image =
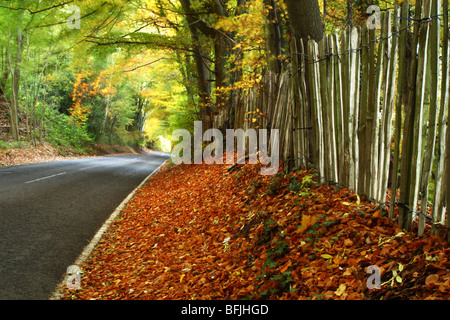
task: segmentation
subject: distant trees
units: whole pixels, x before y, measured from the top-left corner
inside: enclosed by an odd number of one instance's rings
[[[56,1],[15,1],[11,0],[0,3],[0,14],[2,18],[0,22],[0,94],[9,107],[10,135],[16,141],[23,139],[35,144],[47,140],[59,146],[77,147],[83,149],[83,145],[92,141],[109,140],[115,142],[128,139],[126,127],[133,131],[134,127],[128,124],[139,117],[135,114],[143,112],[132,100],[133,88],[127,87],[131,82],[122,82],[124,78],[119,79],[117,70],[110,71],[116,77],[107,77],[100,69],[112,67],[107,64],[99,62],[111,58],[115,50],[96,50],[90,53],[85,45],[80,45],[87,36],[91,36],[115,25],[124,11],[123,3],[103,1],[86,3],[66,0]],[[72,12],[68,9],[71,4],[79,5],[82,12],[82,29],[68,28],[67,20]],[[76,95],[89,87],[89,92],[84,92],[91,100]],[[83,98],[86,105],[79,103]],[[83,72],[90,75],[83,78]],[[88,61],[95,62],[94,66]],[[69,135],[78,139],[72,139]]]
[[[228,116],[224,129],[233,127],[235,105],[238,94],[255,86],[267,69],[280,73],[289,59],[289,35],[304,39],[320,40],[325,32],[319,0],[183,0],[173,1],[151,0],[130,1],[120,0],[89,1],[67,0],[52,1],[13,0],[1,2],[0,13],[4,18],[0,23],[0,94],[9,97],[11,133],[15,140],[20,139],[18,118],[21,114],[26,122],[27,140],[36,143],[43,140],[50,124],[47,117],[55,110],[69,117],[70,123],[86,133],[95,141],[120,139],[130,130],[143,128],[132,121],[141,122],[146,112],[159,120],[162,129],[157,134],[167,132],[184,121],[186,112],[203,121],[205,130],[211,127],[213,116],[220,110],[225,110]],[[165,93],[159,92],[160,97],[146,95],[154,83],[151,78],[159,78],[154,67],[172,65],[177,81],[185,88],[184,92],[176,91],[176,107],[158,103],[167,98],[160,99]],[[71,5],[79,6],[81,16],[80,29],[69,28],[66,21],[73,12],[68,10]],[[322,8],[331,16],[334,12],[331,8],[337,0],[322,3]]]

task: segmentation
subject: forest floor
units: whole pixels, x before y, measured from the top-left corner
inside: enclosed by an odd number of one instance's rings
[[[440,236],[429,236],[429,225],[423,238],[403,231],[389,219],[379,205],[368,202],[345,188],[317,184],[314,171],[300,171],[267,176],[261,176],[258,165],[239,165],[232,171],[225,165],[205,165],[191,165],[165,166],[141,188],[106,232],[89,258],[81,268],[81,289],[75,290],[63,289],[63,299],[189,300],[288,299],[376,300],[383,299],[429,299],[450,300],[450,249],[447,242]],[[369,289],[368,284],[375,284],[375,274],[368,273],[368,266],[379,271],[381,288]]]

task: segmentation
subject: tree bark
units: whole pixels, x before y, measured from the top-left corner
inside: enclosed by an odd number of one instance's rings
[[[214,38],[215,42],[214,45],[215,57],[214,61],[215,67],[215,76],[216,96],[216,100],[215,107],[219,109],[226,108],[228,100],[225,94],[222,90],[224,88],[228,85],[227,72],[227,60],[231,50],[230,35],[221,30],[214,30]],[[223,2],[219,0],[213,0],[213,7],[214,13],[218,16],[227,18],[228,14]]]
[[[279,58],[281,54],[281,31],[278,16],[278,11],[277,6],[275,0],[265,0],[264,2],[266,6],[269,6],[269,14],[265,20],[265,32],[267,41],[266,46],[268,53],[268,62],[269,70],[275,73],[280,74],[282,66],[282,62]]]
[[[285,0],[287,7],[291,26],[293,34],[296,38],[306,40],[311,39],[318,42],[324,37],[324,27],[321,16],[318,0]]]
[[[319,42],[324,37],[324,27],[321,16],[318,0],[285,0],[288,12],[290,25],[289,28],[293,37],[295,37],[299,45],[302,40],[305,47],[305,52],[307,55],[307,44],[309,39]],[[312,116],[311,114],[312,98],[310,94],[310,83],[306,80],[306,112],[307,126],[312,127]],[[314,163],[319,159],[316,159],[312,151],[313,149],[314,139],[312,133],[308,131],[309,156],[308,154],[309,163]],[[310,68],[305,68],[305,79],[309,79]],[[308,63],[308,57],[306,57],[306,63]],[[295,51],[293,54],[298,54]]]
[[[11,58],[10,51],[8,48],[8,60],[12,83],[11,82],[11,86],[12,100],[10,106],[10,114],[11,134],[14,140],[17,141],[19,140],[19,126],[18,122],[19,100],[19,90],[21,71],[22,54],[24,47],[24,36],[22,31],[18,25],[16,36],[17,51],[14,60],[14,67]]]
[[[194,60],[195,62],[198,80],[198,86],[200,102],[200,113],[203,124],[203,129],[206,130],[212,127],[212,116],[213,108],[211,102],[211,88],[209,82],[209,78],[210,74],[204,54],[200,39],[199,31],[200,29],[203,33],[207,33],[213,36],[213,31],[201,20],[194,14],[190,0],[179,0],[184,12],[185,12],[188,25],[192,38],[194,53]]]
[[[0,48],[1,59],[0,78],[0,97],[4,97],[5,95],[5,91],[7,80],[8,82],[9,74],[8,67],[6,61],[6,50],[2,45]]]

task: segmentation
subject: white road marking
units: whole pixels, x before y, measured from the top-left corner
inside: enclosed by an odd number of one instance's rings
[[[78,170],[78,171],[82,171],[87,170],[93,168],[106,166],[115,165],[121,165],[121,163],[119,163],[116,161],[110,161],[108,162],[102,163],[86,167],[79,169]],[[128,162],[131,160],[122,160],[122,162]]]
[[[27,184],[37,182],[43,180],[52,178],[58,176],[66,174],[66,172],[62,172],[62,173],[57,174],[41,178],[33,180],[26,182],[25,183]]]
[[[98,167],[101,165],[95,165],[93,166],[85,167],[78,170],[81,171],[86,170],[92,168]]]
[[[116,161],[109,161],[105,163],[102,163],[91,166],[86,167],[79,169],[78,170],[78,171],[82,171],[97,167],[107,166],[114,165],[120,165],[124,163],[135,162],[136,160],[140,160],[140,158],[138,156],[137,158],[129,159],[120,159],[121,161],[121,163]],[[66,172],[63,172],[61,173],[45,177],[30,181],[24,183],[26,183],[27,184],[37,182],[43,180],[52,178],[58,176],[66,174]]]

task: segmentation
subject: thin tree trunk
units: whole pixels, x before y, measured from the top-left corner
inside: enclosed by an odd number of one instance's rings
[[[17,141],[19,140],[19,125],[18,121],[19,105],[19,89],[21,73],[21,69],[22,55],[24,47],[24,36],[19,24],[16,31],[16,37],[17,51],[13,61],[11,61],[11,55],[10,48],[8,48],[8,62],[12,81],[11,86],[12,100],[10,106],[10,114],[11,134],[14,140]],[[22,15],[19,16],[22,17]]]

